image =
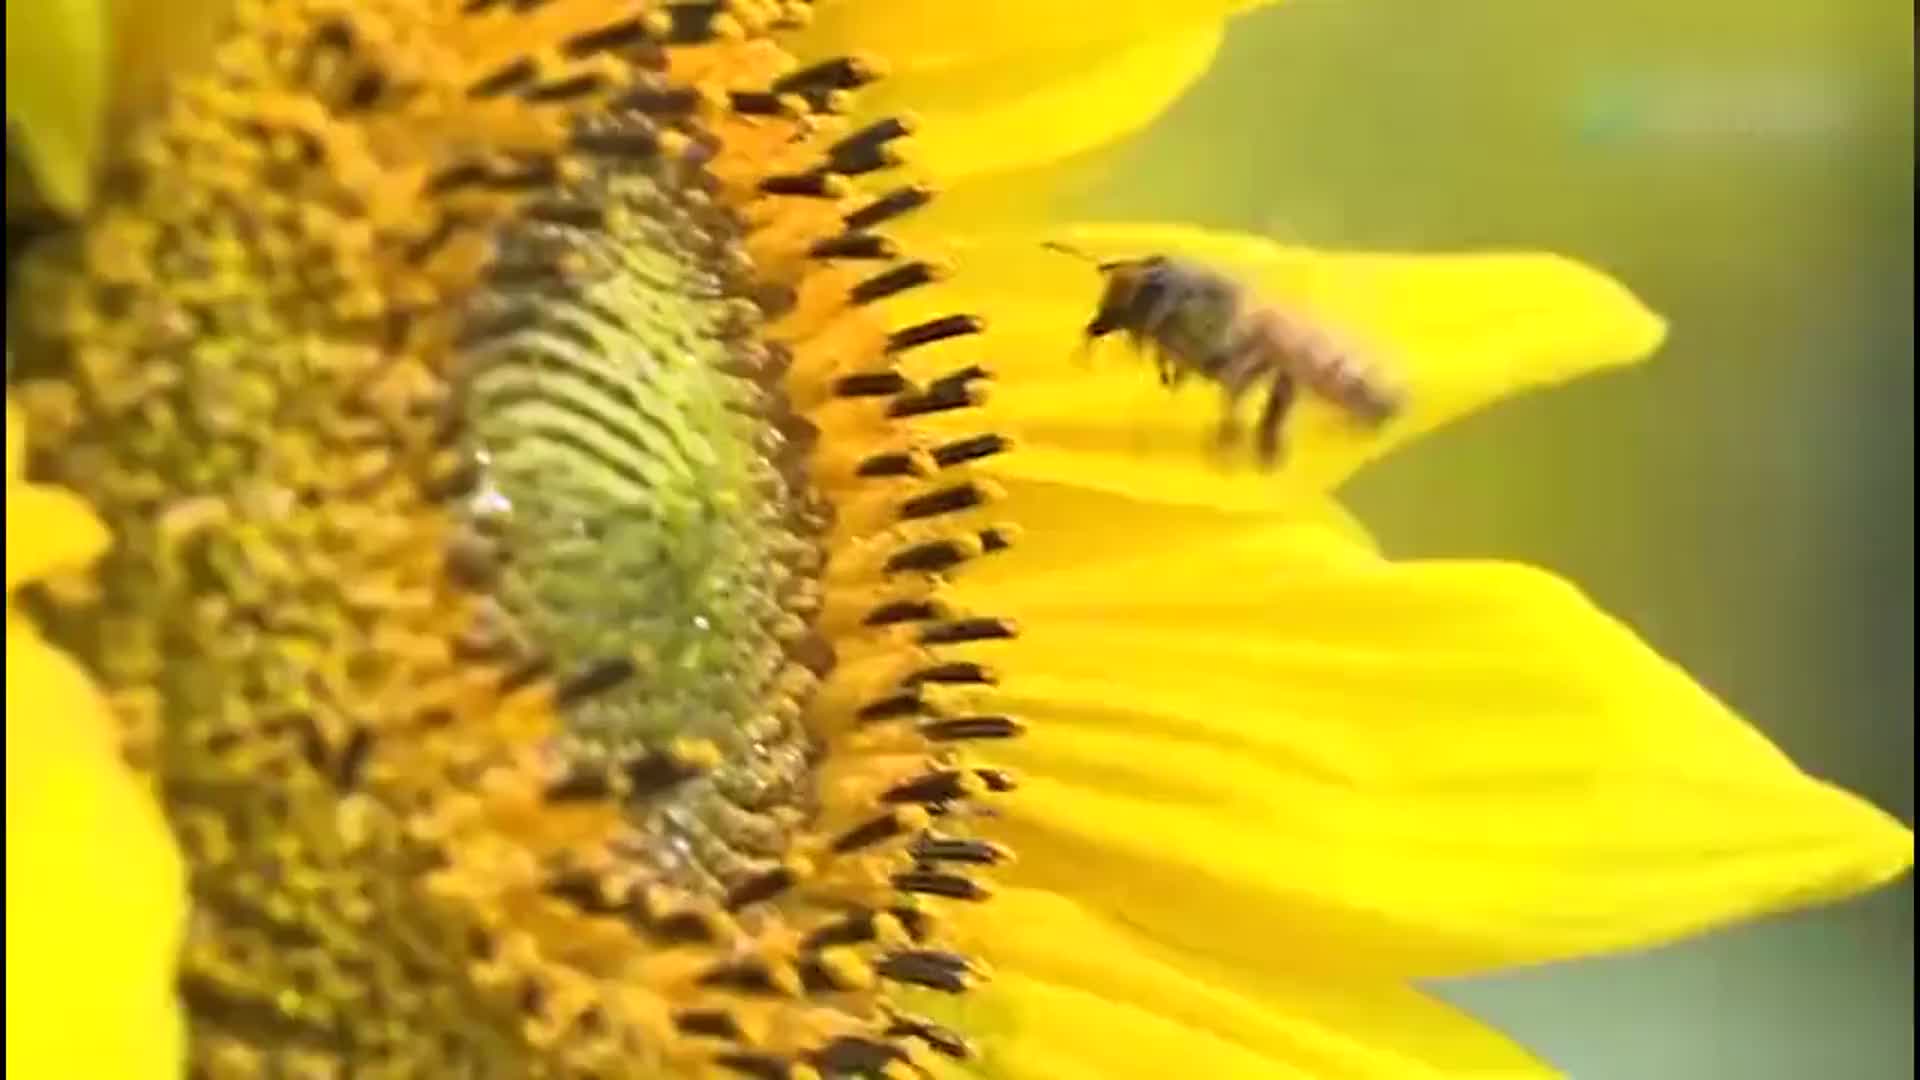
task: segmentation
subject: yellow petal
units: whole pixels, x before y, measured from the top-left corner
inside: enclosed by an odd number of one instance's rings
[[[6,646],[6,1064],[9,1077],[58,1079],[76,1076],[158,1078],[178,1076],[183,1062],[182,1028],[173,993],[173,965],[182,925],[185,881],[158,808],[120,760],[106,711],[83,671],[37,636],[25,619],[9,617]]]
[[[70,493],[40,487],[8,492],[6,500],[6,587],[9,594],[24,582],[56,570],[83,565],[106,548],[106,531],[83,502]]]
[[[1174,5],[1157,0],[1114,0],[1094,10],[1072,0],[987,0],[965,4],[944,3],[939,0],[869,0],[819,6],[812,25],[790,43],[803,58],[857,52],[883,56],[892,70],[901,75],[1051,49],[1074,48],[1087,44],[1152,39],[1175,35],[1196,23],[1215,22],[1264,4],[1264,0],[1202,0]]]
[[[1013,972],[1000,979],[990,991],[1013,1022],[1013,1031],[982,1060],[977,1073],[998,1080],[1151,1080],[1173,1076],[1201,1076],[1223,1080],[1312,1080],[1313,1076],[1169,1018],[1155,1010],[1117,1001],[1081,988],[1061,986]]]
[[[47,0],[6,5],[6,113],[9,130],[17,132],[43,197],[56,209],[75,214],[85,205],[99,152],[106,79],[107,26],[101,0]]]
[[[956,587],[1017,603],[1023,582],[1068,570],[1121,565],[1132,573],[1143,559],[1158,557],[1179,561],[1186,552],[1243,538],[1249,523],[1242,513],[1204,508],[1170,510],[1167,506],[1087,487],[1013,478],[1005,480],[1002,498],[994,504],[996,517],[1019,524],[1022,539],[1010,550],[970,565]],[[1297,558],[1309,542],[1320,542],[1329,557],[1350,558],[1355,548],[1377,553],[1377,543],[1362,524],[1330,498],[1293,503],[1288,509]]]
[[[1249,450],[1221,455],[1214,440],[1223,407],[1217,387],[1192,380],[1174,394],[1159,386],[1148,361],[1113,339],[1086,357],[1080,335],[1100,293],[1100,277],[1086,264],[1040,248],[1039,235],[978,236],[952,243],[961,271],[943,299],[948,305],[994,313],[981,355],[1000,375],[992,405],[996,425],[1022,441],[1024,452],[995,459],[990,467],[1004,475],[1083,485],[1180,505],[1250,508],[1281,506],[1303,494],[1328,491],[1364,463],[1427,430],[1518,391],[1645,358],[1662,340],[1664,324],[1621,286],[1597,271],[1557,256],[1537,254],[1396,255],[1322,252],[1279,246],[1257,238],[1167,226],[1085,226],[1052,234],[1104,258],[1173,252],[1202,260],[1239,276],[1265,301],[1285,305],[1331,331],[1408,396],[1406,411],[1377,432],[1309,394],[1295,406],[1284,431],[1285,462],[1275,474],[1257,472]],[[1258,401],[1250,401],[1242,419],[1250,422]]]
[[[1176,952],[1094,916],[1064,897],[1031,889],[1004,890],[971,924],[996,977],[953,1007],[960,1026],[976,1035],[985,1076],[1048,1078],[1066,1076],[1152,1080],[1173,1076],[1309,1078],[1315,1080],[1417,1080],[1422,1077],[1534,1078],[1554,1074],[1509,1041],[1401,985],[1294,979],[1274,971],[1250,976]]]
[[[1009,681],[989,707],[1027,717],[1031,732],[995,754],[1026,776],[1003,826],[1022,858],[1012,872],[1018,883],[1062,892],[1173,947],[1272,967],[1407,976],[1452,974],[1654,943],[1760,913],[1854,893],[1890,879],[1912,864],[1912,834],[1858,799],[1804,775],[1751,728],[1564,583],[1526,567],[1471,563],[1389,563],[1330,541],[1326,528],[1269,525],[1139,558],[961,586],[963,603],[1019,618],[1023,635],[1002,664]],[[1160,536],[1183,535],[1176,518],[1163,520]]]
[[[1224,34],[1217,22],[1194,22],[1153,37],[1117,44],[1081,45],[888,78],[861,97],[861,110],[870,117],[910,112],[922,122],[911,143],[911,165],[945,188],[962,179],[1055,160],[1089,150],[1134,132],[1156,117],[1207,70]]]
[[[84,567],[104,550],[109,539],[104,527],[81,499],[69,492],[23,481],[25,424],[14,402],[9,399],[6,405],[6,504],[6,589],[9,599],[18,585],[54,571]]]
[[[122,761],[110,714],[83,670],[41,638],[30,621],[12,608],[15,587],[52,569],[80,569],[106,546],[105,530],[80,500],[65,492],[24,482],[24,422],[11,399],[6,406],[7,623],[6,628],[6,796],[7,1074],[19,1077],[172,1077],[182,1064],[182,1032],[171,986],[185,898],[182,872],[156,803]]]

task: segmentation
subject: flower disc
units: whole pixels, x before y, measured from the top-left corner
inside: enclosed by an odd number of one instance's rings
[[[38,242],[22,263],[10,380],[32,424],[31,471],[87,495],[115,538],[95,575],[52,582],[35,601],[50,636],[93,669],[126,727],[129,759],[152,775],[189,866],[192,913],[180,974],[198,1075],[642,1075],[712,1068],[753,1076],[901,1074],[931,1053],[965,1056],[962,1038],[901,1010],[906,988],[963,991],[980,967],[942,941],[937,905],[986,899],[974,872],[1005,854],[971,833],[969,807],[1013,780],[963,760],[956,747],[1018,733],[1008,717],[966,715],[956,695],[994,676],[953,649],[1014,634],[1007,621],[951,610],[941,576],[1012,541],[1012,527],[979,518],[997,494],[968,465],[1007,446],[991,432],[933,439],[913,419],[975,405],[985,373],[971,367],[915,383],[894,366],[900,354],[981,329],[964,314],[891,327],[886,299],[936,280],[939,266],[900,255],[879,227],[927,202],[928,190],[887,178],[905,119],[852,129],[837,115],[877,68],[854,57],[799,68],[766,35],[805,16],[804,5],[673,5],[609,16],[589,3],[417,5],[302,1],[241,5],[204,76],[176,80],[109,170],[99,204],[76,230]]]

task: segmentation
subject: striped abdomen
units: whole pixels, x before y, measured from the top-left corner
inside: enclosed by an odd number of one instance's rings
[[[1379,368],[1317,326],[1296,315],[1271,306],[1263,306],[1246,314],[1246,338],[1267,360],[1289,372],[1303,387],[1369,424],[1380,424],[1398,414],[1404,403],[1404,395]]]

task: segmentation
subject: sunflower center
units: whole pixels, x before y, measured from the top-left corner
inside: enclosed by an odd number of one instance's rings
[[[939,941],[938,906],[988,896],[973,875],[1003,853],[972,834],[968,807],[1012,781],[961,756],[963,744],[1017,734],[1017,722],[964,707],[992,670],[961,649],[1013,635],[1008,622],[951,609],[942,576],[1011,542],[1011,527],[978,518],[996,494],[968,465],[1006,447],[994,434],[929,440],[914,418],[973,406],[984,371],[971,364],[919,385],[893,367],[899,354],[978,332],[966,315],[890,328],[887,299],[938,277],[875,230],[929,198],[915,185],[867,188],[907,125],[887,119],[834,138],[827,116],[873,69],[852,59],[799,68],[761,35],[787,9],[678,5],[607,22],[584,4],[340,7],[318,0],[245,7],[207,79],[183,81],[128,151],[93,219],[32,253],[9,328],[10,387],[31,414],[33,471],[87,494],[116,538],[95,578],[53,592],[43,610],[51,634],[90,663],[125,719],[133,758],[153,772],[191,868],[194,915],[181,972],[196,1067],[209,1074],[649,1075],[716,1064],[753,1077],[896,1073],[925,1050],[964,1055],[963,1039],[901,1011],[898,987],[962,991],[978,972]]]
[[[749,305],[728,302],[725,281],[703,266],[678,230],[701,236],[650,183],[609,182],[606,195],[622,209],[600,230],[541,224],[511,236],[502,248],[507,265],[568,263],[579,278],[552,289],[529,288],[502,270],[477,304],[458,409],[467,425],[475,488],[460,501],[465,526],[456,537],[456,559],[497,597],[514,624],[562,674],[612,666],[632,673],[629,689],[593,695],[570,710],[569,728],[583,740],[618,750],[690,733],[709,738],[745,728],[781,658],[783,563],[808,543],[795,534],[797,493],[767,453],[776,437],[765,414],[782,405],[765,387],[727,372],[760,366],[757,315]]]
[[[552,671],[564,730],[556,746],[576,770],[658,755],[693,741],[718,748],[722,766],[668,802],[633,807],[652,855],[678,885],[719,893],[742,873],[741,854],[775,854],[785,839],[772,819],[748,817],[775,804],[791,810],[804,800],[808,749],[782,682],[801,646],[815,642],[809,625],[824,515],[783,432],[800,429],[771,366],[763,315],[746,297],[740,268],[715,264],[736,238],[732,226],[645,166],[615,161],[564,197],[595,212],[585,224],[541,207],[503,233],[498,260],[469,308],[455,405],[465,469],[452,496],[459,515],[447,557],[452,574],[486,600],[464,638],[469,653]],[[726,805],[725,811],[688,813],[688,803]]]

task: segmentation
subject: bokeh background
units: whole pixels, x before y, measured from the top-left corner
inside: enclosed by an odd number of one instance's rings
[[[1854,789],[1912,825],[1914,702],[1914,42],[1912,5],[1885,0],[1631,0],[1579,5],[1520,0],[1297,0],[1238,21],[1214,70],[1143,137],[1085,165],[1079,198],[1093,217],[1175,217],[1317,245],[1385,249],[1546,248],[1613,271],[1673,321],[1673,335],[1656,364],[1514,402],[1460,424],[1361,475],[1347,493],[1393,554],[1498,556],[1538,563],[1570,576],[1748,716],[1813,773]],[[1914,1074],[1912,880],[1872,897],[1651,952],[1540,969],[1440,990],[1584,1080],[1877,1080]]]

